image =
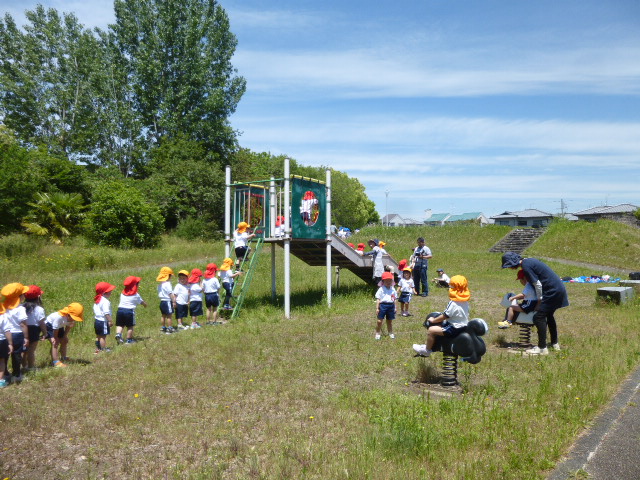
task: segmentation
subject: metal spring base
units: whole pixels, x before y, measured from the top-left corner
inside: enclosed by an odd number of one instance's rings
[[[532,325],[528,324],[519,324],[520,329],[519,332],[519,348],[527,348],[531,347],[531,331]]]
[[[458,357],[457,355],[443,353],[442,362],[442,379],[441,384],[445,387],[452,387],[458,385],[457,377]]]

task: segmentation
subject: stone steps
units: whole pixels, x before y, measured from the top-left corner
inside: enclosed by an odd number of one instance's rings
[[[515,229],[510,232],[492,247],[489,251],[496,253],[503,253],[508,251],[512,251],[520,254],[528,248],[547,230],[543,228],[527,228],[525,229]]]

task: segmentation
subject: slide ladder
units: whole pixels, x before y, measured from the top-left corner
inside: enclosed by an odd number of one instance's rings
[[[263,243],[263,238],[257,238],[256,240],[249,243],[249,246],[254,245],[253,251],[248,258],[244,257],[240,265],[240,270],[245,273],[237,277],[233,287],[232,294],[236,301],[231,316],[231,320],[235,319],[239,313],[250,286],[252,278],[257,267],[259,256]],[[239,290],[239,293],[235,293]]]

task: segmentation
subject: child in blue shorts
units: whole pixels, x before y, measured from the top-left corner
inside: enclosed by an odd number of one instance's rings
[[[207,325],[214,325],[218,324],[217,320],[218,316],[218,308],[220,303],[219,292],[221,287],[220,283],[216,277],[216,275],[218,268],[214,262],[207,265],[204,277],[203,285],[207,310]]]
[[[467,279],[461,275],[457,275],[452,277],[450,281],[449,296],[450,300],[444,311],[438,316],[430,319],[426,344],[413,344],[413,350],[421,356],[428,357],[432,352],[437,336],[454,337],[463,332],[466,328],[469,318],[469,308],[468,304],[470,296]]]
[[[409,305],[412,295],[417,293],[412,275],[412,269],[406,266],[402,271],[402,278],[399,280],[398,285],[399,302],[401,307],[401,314],[403,317],[412,316],[409,312]]]
[[[383,320],[386,318],[387,329],[390,339],[396,339],[392,327],[392,322],[395,318],[397,293],[393,287],[395,283],[393,273],[385,271],[382,275],[381,285],[377,291],[375,296],[376,300],[376,308],[377,320],[375,332],[375,340],[380,340],[381,336],[381,328]]]
[[[45,322],[46,316],[45,311],[42,305],[42,299],[43,291],[36,285],[30,285],[28,290],[25,294],[25,300],[24,305],[27,316],[27,324],[29,343],[27,350],[23,355],[22,366],[24,371],[31,371],[35,370],[35,353],[37,349],[41,335],[42,333],[42,338],[47,338],[47,332]]]
[[[120,301],[118,309],[116,313],[116,341],[121,344],[126,342],[122,337],[122,330],[127,327],[126,344],[131,344],[136,343],[133,337],[133,330],[136,323],[135,312],[137,305],[141,305],[147,307],[146,303],[138,293],[138,289],[141,277],[129,276],[124,280],[124,288],[120,296]]]
[[[94,303],[93,307],[94,315],[94,328],[96,336],[95,344],[96,348],[95,354],[111,351],[106,346],[106,336],[110,334],[110,329],[113,325],[112,321],[111,304],[109,298],[116,286],[105,282],[100,282],[96,284],[96,294],[94,298]]]
[[[173,287],[170,280],[174,273],[170,267],[165,266],[161,268],[160,272],[156,279],[159,283],[157,289],[160,302],[161,322],[161,333],[170,334],[174,332],[172,325],[172,317],[174,310],[173,306],[175,303],[175,296],[173,292]]]

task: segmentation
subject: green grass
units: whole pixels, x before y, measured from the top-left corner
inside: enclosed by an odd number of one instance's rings
[[[410,304],[415,317],[399,318],[393,324],[399,338],[373,341],[374,317],[373,288],[343,269],[340,288],[329,311],[324,296],[325,270],[292,259],[292,319],[282,317],[282,249],[277,248],[278,297],[272,303],[270,288],[270,248],[265,248],[244,310],[234,323],[166,336],[160,335],[155,278],[161,264],[170,263],[176,268],[203,268],[207,260],[222,261],[223,243],[190,245],[168,237],[163,250],[110,252],[118,261],[108,269],[68,269],[59,261],[59,271],[51,270],[38,257],[21,256],[1,265],[0,279],[42,284],[47,313],[77,300],[90,310],[95,282],[105,280],[120,285],[127,274],[142,276],[141,294],[150,304],[149,309],[138,308],[137,345],[116,348],[112,354],[93,356],[92,316],[72,334],[69,351],[74,363],[63,371],[44,368],[20,385],[0,390],[2,432],[20,432],[20,442],[4,441],[0,456],[1,477],[19,478],[322,479],[424,479],[542,479],[611,397],[624,377],[640,363],[639,302],[621,306],[596,304],[596,284],[568,284],[571,306],[557,313],[562,351],[541,359],[519,357],[499,347],[500,339],[515,339],[517,332],[494,329],[504,312],[498,301],[504,293],[519,288],[513,271],[500,270],[500,256],[487,250],[509,230],[504,227],[469,227],[368,229],[350,240],[383,239],[394,258],[408,258],[417,236],[423,235],[434,254],[429,274],[441,265],[450,274],[466,274],[472,293],[471,314],[486,319],[492,328],[485,340],[490,349],[479,365],[459,365],[465,395],[440,399],[415,380],[439,368],[440,354],[425,360],[411,357],[411,344],[424,340],[422,321],[427,312],[444,308],[448,293],[440,288]],[[598,224],[581,235],[593,235],[593,246],[584,253],[585,260],[605,265],[619,253],[600,246]],[[559,275],[585,275],[580,267],[549,263]],[[47,348],[41,344],[36,357],[43,368],[49,360]],[[80,245],[68,247],[78,259],[89,253]],[[540,251],[536,254],[563,259],[555,252]],[[67,247],[55,252],[65,256]]]
[[[585,222],[555,221],[550,225],[547,232],[526,252],[532,256],[543,255],[548,257],[585,262],[613,267],[631,271],[640,270],[640,230],[621,223],[609,220],[600,220],[594,223]]]

